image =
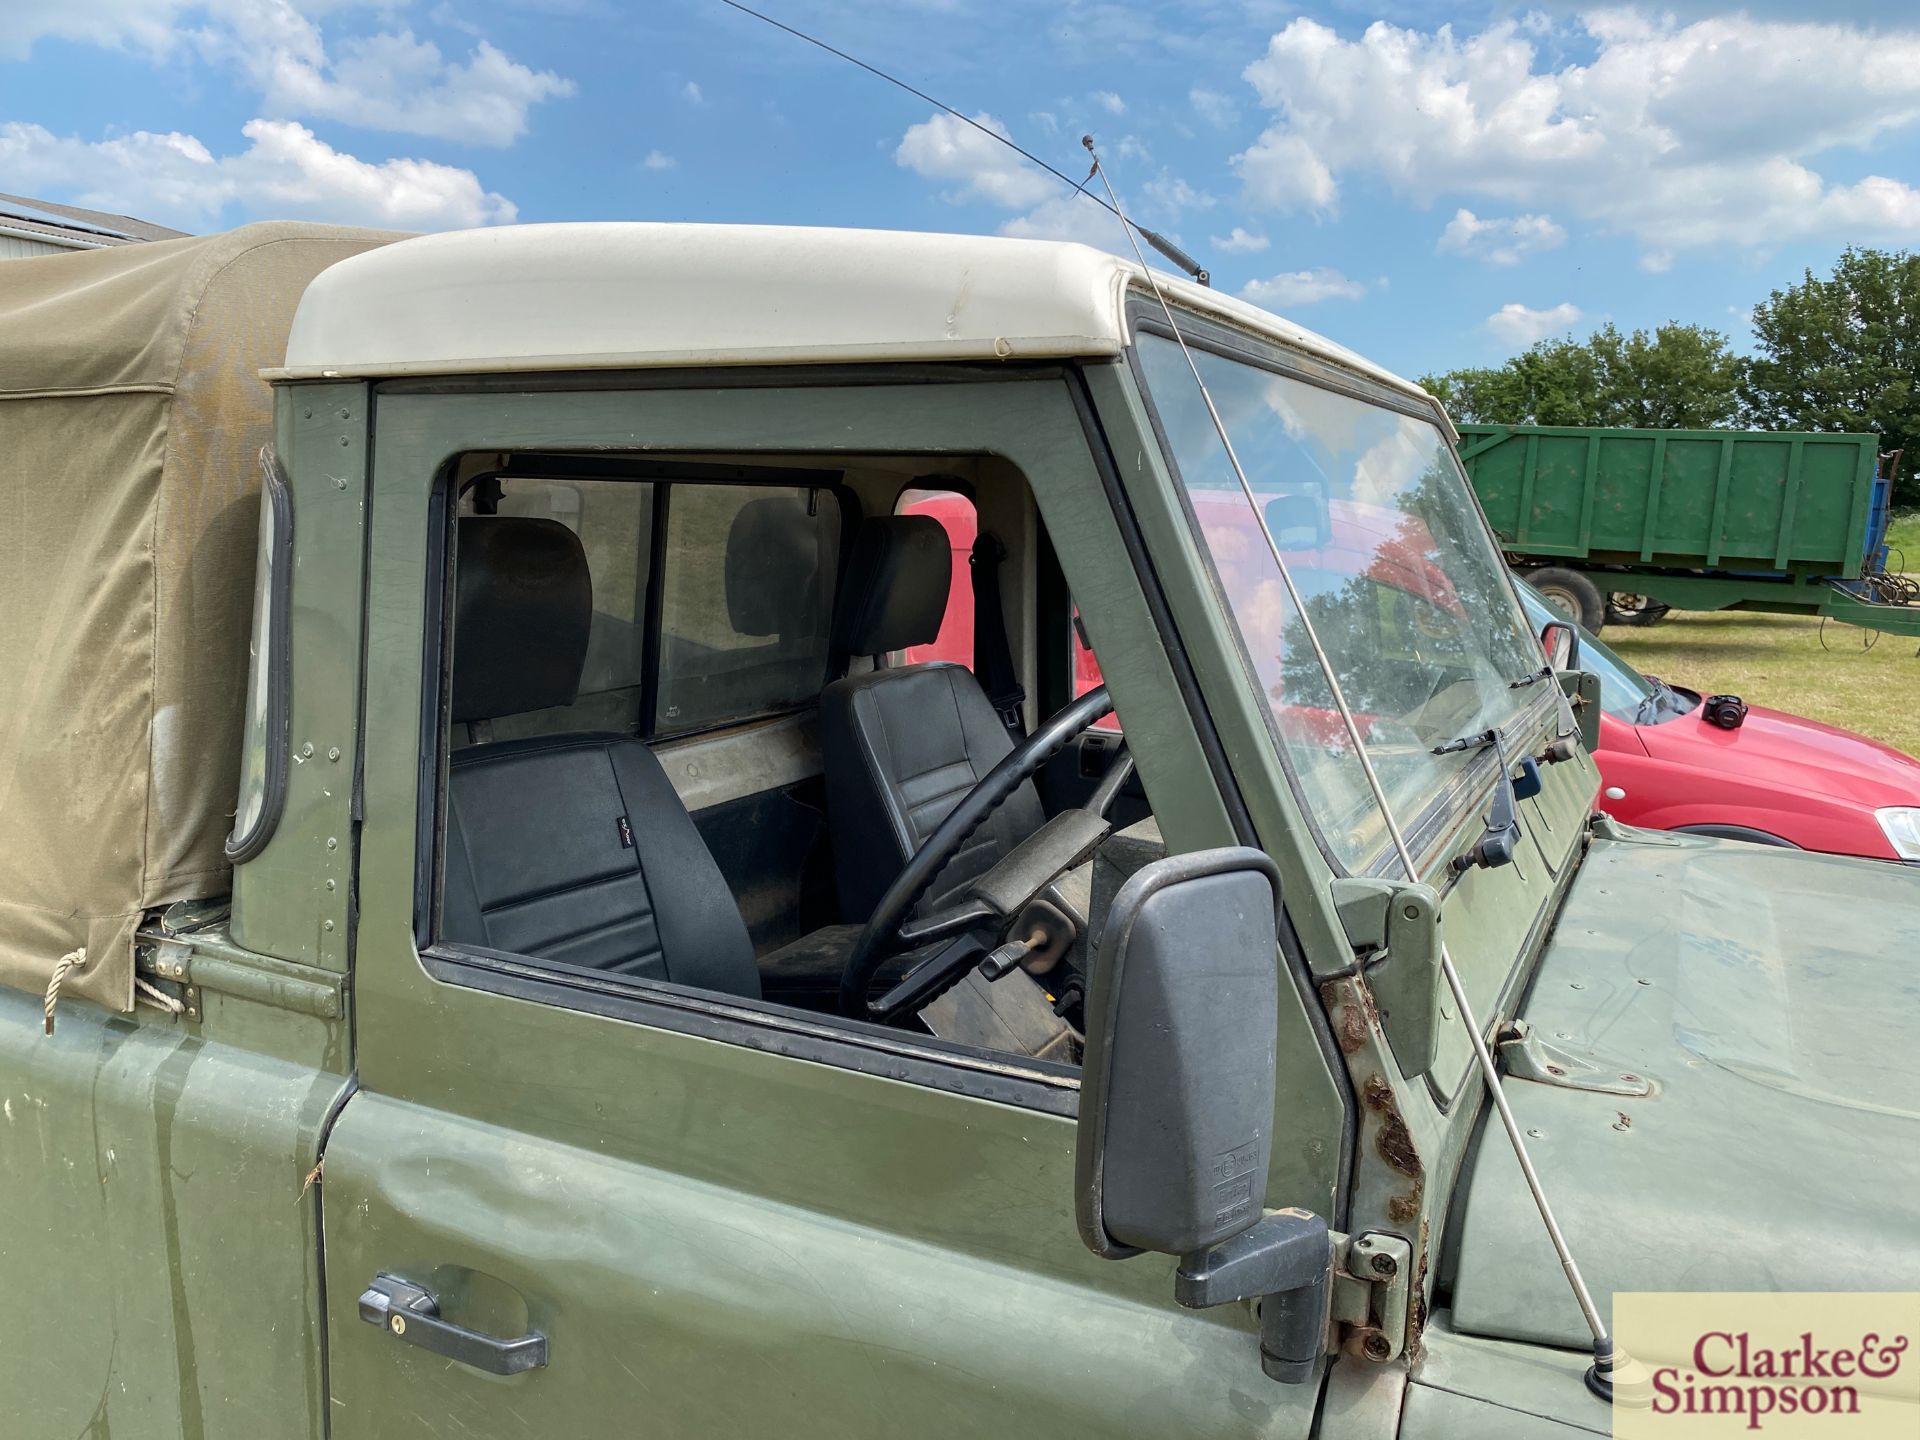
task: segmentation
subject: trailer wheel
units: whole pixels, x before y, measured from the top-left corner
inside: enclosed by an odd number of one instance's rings
[[[1600,631],[1607,617],[1605,598],[1596,584],[1584,574],[1564,567],[1551,566],[1533,570],[1525,577],[1550,605],[1592,632]]]
[[[1655,624],[1669,613],[1671,607],[1643,594],[1627,592],[1610,592],[1606,598],[1606,623],[1639,627]]]

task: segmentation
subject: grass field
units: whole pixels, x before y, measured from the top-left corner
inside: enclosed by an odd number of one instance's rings
[[[1829,621],[1823,633],[1818,619],[1754,614],[1674,612],[1656,625],[1640,629],[1609,625],[1603,637],[1611,647],[1642,671],[1704,693],[1732,692],[1755,704],[1808,716],[1871,736],[1913,755],[1920,754],[1920,639],[1882,635],[1867,649],[1870,633]],[[1920,511],[1899,518],[1890,531],[1890,545],[1904,551],[1906,571],[1920,576]]]

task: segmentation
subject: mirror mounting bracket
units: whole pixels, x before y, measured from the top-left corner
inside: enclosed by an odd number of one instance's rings
[[[1323,1218],[1298,1208],[1268,1211],[1253,1226],[1225,1240],[1184,1257],[1175,1274],[1175,1298],[1183,1307],[1202,1308],[1252,1299],[1260,1300],[1260,1351],[1263,1372],[1280,1383],[1298,1384],[1312,1380],[1325,1353],[1332,1294],[1333,1239]]]

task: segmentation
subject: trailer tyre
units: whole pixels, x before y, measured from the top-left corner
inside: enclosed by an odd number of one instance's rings
[[[1607,618],[1605,597],[1596,584],[1584,574],[1564,567],[1550,566],[1532,571],[1525,577],[1551,606],[1572,618],[1590,632],[1599,632]]]
[[[1645,626],[1655,624],[1669,613],[1670,607],[1644,594],[1625,592],[1610,592],[1606,598],[1606,619],[1609,624],[1633,626]]]

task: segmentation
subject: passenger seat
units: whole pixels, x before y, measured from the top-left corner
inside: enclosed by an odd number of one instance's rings
[[[576,732],[473,746],[455,752],[449,766],[442,939],[621,975],[643,977],[758,999],[762,991],[748,931],[717,866],[651,750],[630,735]],[[451,709],[456,724],[574,704],[586,653],[592,610],[591,580],[581,542],[566,526],[550,519],[486,516],[459,520]]]
[[[969,791],[1012,751],[1011,738],[973,673],[958,664],[933,662],[880,668],[834,681],[821,696],[822,737],[830,827],[843,920],[864,922],[912,856]],[[933,642],[942,626],[951,580],[951,545],[943,526],[930,515],[869,517],[857,533],[836,608],[833,641],[846,654],[884,659],[886,653]],[[1026,780],[982,823],[941,874],[920,907],[923,914],[939,911],[1044,823],[1046,817],[1034,785]]]

